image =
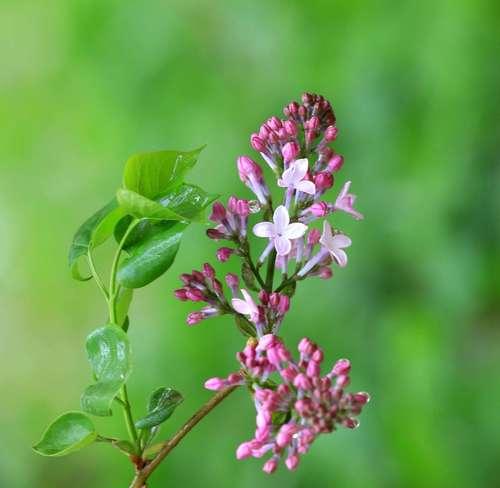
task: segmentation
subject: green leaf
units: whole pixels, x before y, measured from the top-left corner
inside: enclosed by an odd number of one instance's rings
[[[119,327],[115,325],[107,325],[96,330],[89,335],[86,342],[87,355],[97,382],[87,387],[82,396],[81,403],[83,410],[94,415],[103,416],[111,415],[111,403],[131,373],[130,350],[129,341],[125,332]]]
[[[136,448],[135,447],[130,441],[124,440],[113,440],[111,443],[114,447],[118,449],[122,452],[127,455],[133,455],[137,454]]]
[[[143,196],[133,191],[121,188],[117,192],[117,199],[124,212],[138,218],[144,218],[160,220],[185,220],[182,216],[163,206],[159,203]]]
[[[256,331],[254,325],[247,320],[244,316],[238,314],[236,315],[235,316],[235,321],[238,328],[243,335],[249,337],[255,337],[256,335]]]
[[[122,326],[125,322],[127,318],[129,308],[133,298],[133,290],[128,288],[120,287],[120,289],[116,301],[116,313],[117,325]]]
[[[189,184],[181,184],[159,199],[160,204],[180,215],[187,220],[192,220],[203,221],[203,210],[209,205],[217,199],[220,195],[206,193],[203,189],[197,186]]]
[[[196,163],[199,154],[204,146],[195,150],[186,152],[168,150],[138,154],[130,157],[126,163],[124,174],[124,187],[150,199],[154,199],[181,182],[184,176]]]
[[[165,445],[164,441],[159,443],[155,444],[146,448],[143,452],[143,458],[147,459],[151,459],[155,457],[162,449]]]
[[[41,440],[32,448],[38,453],[45,456],[63,456],[79,450],[95,441],[97,437],[96,429],[92,421],[88,416],[80,412],[74,411],[65,413],[52,422],[43,434]]]
[[[127,288],[140,288],[150,283],[167,271],[173,262],[179,248],[182,235],[187,225],[183,223],[163,222],[154,227],[154,231],[147,232],[144,238],[127,249],[129,256],[120,263],[117,275],[117,279],[119,283]]]
[[[160,387],[152,393],[148,405],[148,414],[135,422],[135,426],[140,429],[150,429],[163,423],[171,416],[175,409],[183,400],[182,395],[177,391],[173,389],[164,387]]]
[[[79,258],[87,255],[88,251],[106,241],[112,235],[115,225],[122,219],[125,214],[123,209],[118,206],[118,201],[114,198],[110,202],[99,210],[82,224],[75,234],[69,252],[69,264],[74,278],[81,281],[91,280],[90,276],[83,276],[79,270],[78,265]]]

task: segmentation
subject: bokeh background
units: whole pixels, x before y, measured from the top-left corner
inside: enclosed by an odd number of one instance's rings
[[[132,470],[125,456],[100,444],[63,459],[38,458],[30,449],[48,422],[62,411],[78,408],[80,393],[91,379],[83,348],[85,336],[104,321],[105,309],[95,286],[71,281],[65,258],[74,229],[109,198],[120,184],[122,166],[129,154],[150,149],[207,147],[191,180],[216,193],[249,195],[233,171],[236,155],[251,154],[247,137],[262,121],[305,90],[322,93],[333,102],[341,132],[336,147],[347,159],[335,186],[350,178],[365,221],[339,216],[335,222],[353,238],[349,265],[328,282],[310,280],[302,285],[283,330],[290,344],[306,334],[323,345],[328,361],[347,356],[353,361],[353,388],[373,393],[358,430],[320,437],[295,474],[282,469],[271,478],[261,473],[261,460],[235,461],[234,449],[253,432],[253,408],[242,390],[211,414],[154,475],[151,486],[250,487],[492,487],[499,485],[500,427],[500,293],[499,36],[500,3],[477,0],[397,2],[170,0],[123,1],[3,0],[0,5],[0,322],[0,487],[127,487]],[[201,386],[207,377],[232,371],[242,340],[228,317],[189,328],[183,323],[190,306],[172,299],[179,274],[214,258],[216,244],[205,239],[203,227],[193,225],[186,234],[178,259],[168,275],[137,295],[131,312],[135,370],[129,387],[136,412],[142,412],[147,394],[158,385],[172,385],[185,393],[186,401],[162,431],[167,437],[210,395]],[[98,421],[102,434],[125,433],[119,413],[110,420]]]

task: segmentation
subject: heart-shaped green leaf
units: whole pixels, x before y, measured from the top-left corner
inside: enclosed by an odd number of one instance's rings
[[[75,411],[65,413],[52,422],[43,434],[41,440],[32,448],[38,453],[45,456],[63,456],[79,450],[95,441],[97,437],[96,429],[91,419],[83,413]]]
[[[168,150],[144,153],[138,154],[130,157],[126,163],[124,174],[124,187],[152,200],[165,193],[171,188],[179,184],[186,173],[196,164],[198,156],[203,147],[188,152]]]
[[[148,414],[135,422],[136,427],[140,429],[150,429],[166,421],[171,416],[175,409],[183,400],[183,396],[177,391],[173,389],[164,387],[160,387],[151,394],[148,405]]]
[[[182,235],[187,225],[183,223],[165,222],[161,222],[152,229],[145,233],[145,237],[127,249],[129,256],[123,260],[120,264],[117,275],[117,279],[120,284],[127,288],[140,288],[150,283],[167,271],[173,262],[179,248]]]
[[[114,228],[118,222],[122,219],[125,214],[124,210],[118,206],[118,201],[114,198],[110,202],[99,210],[82,224],[75,234],[69,252],[69,264],[74,278],[81,281],[85,281],[91,278],[90,276],[83,276],[78,268],[78,261],[80,257],[86,256],[89,250],[105,242],[113,233]]]
[[[83,410],[94,415],[103,416],[111,416],[111,403],[131,373],[130,348],[127,335],[121,328],[115,325],[107,325],[96,330],[89,335],[86,342],[87,355],[97,382],[87,387],[82,396],[81,403]]]

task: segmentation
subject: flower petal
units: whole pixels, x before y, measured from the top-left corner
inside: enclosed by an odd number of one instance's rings
[[[245,301],[251,309],[257,309],[257,308],[250,294],[245,289],[241,289],[241,292],[243,296]]]
[[[274,227],[274,235],[278,234],[282,234],[287,227],[290,221],[288,211],[285,206],[281,205],[276,208],[273,215]]]
[[[323,223],[323,231],[319,241],[321,245],[332,251],[334,247],[332,231],[330,224],[325,220]]]
[[[261,237],[265,237],[270,238],[274,236],[275,234],[275,227],[273,223],[269,222],[263,222],[256,224],[253,228],[253,232],[256,236]]]
[[[345,267],[347,264],[348,259],[347,258],[347,254],[341,249],[335,249],[332,253],[332,255],[340,267]]]
[[[336,234],[333,238],[333,244],[336,249],[339,249],[349,247],[352,243],[351,239],[345,235],[343,234]]]
[[[293,164],[294,170],[295,168],[294,178],[294,182],[298,182],[302,180],[305,176],[308,170],[308,161],[307,157],[302,159],[296,160]]]
[[[295,188],[299,191],[312,195],[316,194],[316,188],[315,184],[311,181],[307,180],[303,180],[295,184]]]
[[[347,181],[343,186],[337,198],[337,201],[339,201],[343,199],[347,194],[350,188],[352,182],[351,181]]]
[[[293,223],[288,225],[288,226],[283,234],[283,236],[289,239],[296,239],[302,237],[307,229],[307,225],[300,223]]]
[[[249,315],[251,312],[251,308],[248,303],[244,300],[236,298],[233,298],[231,302],[232,304],[233,309],[239,313],[245,315]]]
[[[283,172],[282,176],[278,181],[278,185],[281,187],[287,187],[291,185],[294,181],[294,177],[295,169],[293,166],[291,166]]]
[[[291,246],[291,242],[287,237],[281,236],[279,236],[274,239],[275,248],[278,255],[279,256],[285,256],[290,252],[292,245]]]

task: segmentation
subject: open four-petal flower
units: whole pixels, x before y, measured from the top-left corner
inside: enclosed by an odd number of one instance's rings
[[[277,181],[280,187],[292,188],[302,192],[314,195],[316,191],[315,184],[311,181],[305,179],[308,169],[308,159],[304,158],[291,163],[289,168],[284,171],[281,178]]]
[[[249,315],[251,322],[257,322],[259,318],[259,310],[257,306],[253,300],[251,296],[245,289],[241,289],[241,292],[244,298],[245,299],[233,298],[231,303],[235,311],[243,315]]]
[[[342,188],[334,204],[334,208],[337,210],[341,210],[352,215],[355,219],[359,220],[363,219],[363,215],[359,212],[354,209],[354,204],[356,199],[355,195],[349,192],[351,181],[347,181]]]
[[[290,252],[292,245],[291,240],[299,238],[303,236],[307,228],[306,224],[298,223],[290,223],[290,219],[288,211],[285,206],[281,205],[274,210],[273,222],[262,222],[255,225],[253,229],[254,234],[259,237],[268,238],[273,242],[276,251],[279,256],[285,256]]]
[[[327,250],[340,267],[345,267],[347,264],[347,255],[343,249],[350,246],[352,242],[350,238],[343,234],[333,234],[330,224],[326,221],[323,222],[323,232],[319,241],[323,247]]]

